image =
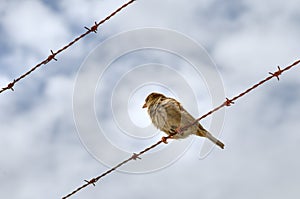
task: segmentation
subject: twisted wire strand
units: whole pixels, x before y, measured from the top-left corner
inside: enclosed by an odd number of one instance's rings
[[[264,79],[237,95],[230,99],[228,98],[221,104],[195,120],[195,122],[194,122],[189,125],[183,127],[178,131],[183,131],[194,125],[198,124],[198,122],[222,108],[226,106],[230,106],[238,99],[242,97],[253,90],[257,88],[261,85],[265,83],[273,78],[277,78],[277,80],[279,80],[279,76],[284,72],[288,71],[289,70],[300,63],[300,60],[298,60],[283,69],[281,69],[278,65],[278,70],[274,72],[269,72],[270,75],[268,76]],[[66,199],[75,194],[89,185],[94,185],[102,178],[116,170],[118,168],[132,160],[142,159],[140,157],[140,156],[161,144],[162,143],[167,143],[167,140],[172,138],[176,133],[181,133],[179,132],[175,132],[175,133],[166,137],[164,137],[156,143],[143,150],[138,153],[133,153],[133,155],[115,166],[96,177],[89,180],[85,180],[86,183],[76,189],[67,195],[62,198],[62,199]]]
[[[4,86],[0,91],[0,93],[1,93],[7,90],[10,90],[14,91],[14,88],[13,88],[15,84],[29,75],[38,68],[49,63],[49,62],[53,60],[57,61],[56,56],[57,55],[61,53],[80,40],[92,32],[97,33],[97,30],[99,26],[107,21],[118,13],[129,5],[136,1],[137,0],[130,0],[117,9],[105,18],[98,22],[94,22],[96,23],[91,27],[90,28],[84,27],[87,31],[79,36],[77,37],[72,41],[66,45],[59,49],[55,52],[51,50],[50,49],[51,54],[45,59],[20,76],[9,83],[8,84],[5,88]]]
[[[2,88],[0,92],[1,93],[7,90],[11,90],[14,91],[14,85],[29,75],[33,72],[38,68],[49,63],[49,62],[53,60],[57,61],[56,56],[66,50],[80,40],[92,32],[97,33],[98,27],[110,19],[118,13],[129,5],[137,0],[130,0],[117,9],[105,18],[98,22],[95,22],[95,24],[89,28],[88,27],[84,27],[87,31],[77,37],[72,41],[66,45],[54,52],[50,50],[51,54],[45,59],[17,78],[10,82],[7,86]],[[298,60],[283,69],[278,66],[278,70],[273,73],[269,72],[269,76],[259,82],[238,95],[237,95],[230,99],[228,98],[220,105],[198,118],[194,122],[189,125],[182,127],[179,131],[183,131],[196,124],[201,120],[212,114],[222,108],[226,106],[231,106],[238,99],[275,77],[279,80],[279,76],[284,72],[289,70],[300,63],[300,60]],[[89,185],[95,185],[102,178],[111,173],[117,169],[130,161],[134,160],[141,159],[140,156],[161,144],[162,143],[167,143],[167,140],[174,136],[174,134],[163,138],[154,144],[146,148],[138,153],[133,153],[133,155],[127,159],[121,162],[115,166],[96,177],[89,180],[85,180],[86,183],[76,189],[67,195],[61,199],[66,199],[75,194]]]

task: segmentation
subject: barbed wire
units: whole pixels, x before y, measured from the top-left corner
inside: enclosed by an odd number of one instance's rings
[[[57,61],[56,56],[77,42],[81,39],[86,36],[92,32],[97,33],[98,27],[102,24],[109,20],[112,17],[118,13],[126,7],[131,4],[137,0],[130,0],[117,9],[105,18],[98,22],[95,22],[94,25],[89,28],[88,27],[84,27],[87,31],[74,39],[74,40],[69,43],[56,51],[57,52],[53,52],[53,50],[50,50],[51,54],[44,60],[39,63],[30,69],[30,70],[23,74],[19,77],[15,79],[6,86],[1,89],[0,92],[1,93],[7,90],[11,90],[14,91],[14,88],[13,88],[15,84],[29,75],[38,68],[49,63],[49,62],[53,60]]]
[[[279,76],[283,74],[283,72],[290,70],[293,67],[299,64],[300,60],[298,60],[283,69],[278,66],[278,70],[274,72],[269,72],[269,76],[259,82],[238,95],[235,96],[230,99],[228,98],[221,104],[195,120],[194,122],[177,130],[174,134],[164,137],[160,140],[154,144],[143,150],[138,153],[134,153],[128,158],[96,177],[89,180],[84,180],[86,184],[84,184],[62,198],[62,199],[66,199],[70,197],[86,187],[90,185],[96,186],[96,183],[102,178],[108,175],[117,169],[130,161],[135,160],[141,159],[140,156],[154,148],[163,143],[167,144],[167,140],[172,138],[176,134],[186,130],[190,127],[197,124],[201,120],[212,114],[225,106],[229,106],[233,105],[235,101],[273,78],[276,77],[279,82]],[[49,63],[49,62],[53,60],[57,61],[56,56],[61,53],[92,32],[97,33],[98,27],[107,21],[129,5],[137,0],[131,0],[121,6],[109,15],[100,21],[94,23],[94,25],[89,28],[88,27],[84,27],[87,31],[77,37],[72,41],[66,45],[62,47],[55,52],[52,50],[50,50],[51,54],[45,59],[17,78],[15,79],[6,86],[1,89],[0,92],[1,93],[7,90],[11,90],[14,91],[15,84],[29,75],[38,68]]]
[[[237,95],[230,99],[226,98],[224,102],[220,105],[214,108],[210,111],[198,118],[192,123],[179,129],[174,133],[168,136],[164,137],[156,143],[138,153],[133,153],[133,155],[127,159],[108,170],[100,175],[96,177],[89,180],[84,180],[86,183],[76,189],[67,195],[62,198],[62,199],[66,199],[75,194],[82,189],[88,186],[88,185],[92,185],[95,186],[98,181],[102,178],[114,171],[118,168],[132,160],[142,159],[139,157],[151,149],[152,149],[163,143],[167,144],[167,140],[172,138],[176,134],[186,130],[190,127],[196,124],[201,120],[205,118],[213,113],[226,106],[230,106],[234,104],[234,100],[235,101],[258,87],[263,84],[275,77],[276,77],[279,82],[279,76],[284,72],[299,64],[300,60],[298,60],[291,64],[292,65],[287,66],[283,69],[282,69],[278,66],[278,70],[274,72],[269,72],[270,75],[266,77],[266,78],[255,84],[254,85],[243,92]]]
[[[256,88],[261,85],[273,78],[276,77],[279,82],[279,76],[284,72],[290,69],[296,65],[300,63],[300,60],[297,60],[292,64],[282,69],[278,66],[277,65],[278,70],[272,73],[273,72],[269,72],[270,75],[256,84],[246,90],[238,95],[237,95],[230,99],[226,97],[226,101],[222,104],[216,107],[207,113],[195,120],[195,122],[191,124],[181,128],[180,130],[185,130],[191,126],[192,126],[198,123],[198,122],[214,112],[215,112],[225,106],[229,106],[235,103],[233,102]]]
[[[172,137],[170,136],[172,135],[166,137],[162,137],[165,138],[161,140],[147,148],[140,152],[136,154],[137,153],[133,153],[133,155],[127,159],[113,167],[100,175],[96,177],[89,180],[84,180],[86,183],[79,187],[75,190],[62,198],[62,199],[66,199],[73,195],[82,189],[91,184],[94,186],[95,186],[95,183],[102,178],[115,170],[128,162],[132,160],[142,159],[139,156],[154,148],[159,145],[163,142],[165,142],[162,140],[166,140]]]

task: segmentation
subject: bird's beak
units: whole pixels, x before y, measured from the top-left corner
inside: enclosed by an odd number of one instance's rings
[[[142,107],[142,108],[146,108],[147,107],[146,102]]]

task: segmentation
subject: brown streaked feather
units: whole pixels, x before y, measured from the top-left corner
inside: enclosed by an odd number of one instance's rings
[[[159,93],[151,93],[146,99],[143,108],[148,107],[148,114],[149,114],[153,124],[159,129],[164,132],[168,134],[173,134],[177,130],[182,127],[189,126],[187,129],[171,137],[175,139],[180,139],[185,138],[190,135],[193,134],[204,137],[206,137],[216,144],[222,148],[224,148],[224,144],[203,128],[201,124],[195,125],[191,125],[196,119],[186,111],[178,101],[172,98],[165,97],[165,96]]]

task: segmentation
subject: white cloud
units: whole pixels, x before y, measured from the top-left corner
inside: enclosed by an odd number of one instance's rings
[[[94,21],[100,21],[100,19],[103,19],[127,1],[123,0],[119,1],[97,1],[93,0],[88,2],[88,5],[85,1],[77,0],[76,0],[71,3],[68,1],[60,1],[58,2],[58,6],[60,10],[69,21],[72,25],[81,26],[93,25]]]
[[[276,69],[277,65],[284,66],[299,58],[299,15],[297,9],[298,2],[294,0],[265,2],[259,1],[247,1],[228,3],[217,1],[154,1],[137,1],[102,26],[97,35],[90,36],[72,47],[53,64],[43,66],[43,72],[36,72],[16,85],[15,92],[6,91],[0,95],[0,156],[1,198],[58,198],[66,194],[87,179],[96,175],[107,169],[92,158],[84,148],[77,135],[73,119],[72,100],[74,77],[82,59],[93,45],[114,33],[147,26],[155,26],[174,29],[190,36],[198,42],[203,43],[219,67],[229,97],[248,87]],[[198,140],[182,158],[171,166],[163,170],[149,174],[133,175],[122,173],[113,174],[99,181],[95,188],[81,191],[76,198],[88,198],[98,196],[109,198],[128,197],[153,198],[179,197],[198,198],[282,198],[287,196],[292,198],[298,195],[299,174],[298,170],[300,163],[297,159],[298,144],[300,139],[298,132],[299,126],[299,94],[296,89],[300,86],[299,75],[300,71],[297,66],[282,76],[280,82],[273,80],[237,102],[234,106],[227,108],[227,116],[221,140],[225,142],[226,150],[215,149],[205,160],[198,160],[202,141]],[[7,81],[22,73],[38,60],[41,55],[47,55],[50,49],[59,48],[84,31],[83,26],[88,26],[102,18],[126,1],[85,1],[79,0],[71,4],[67,1],[59,1],[55,9],[40,1],[7,1],[0,5],[1,45],[0,87],[5,86]],[[193,82],[197,83],[195,78],[190,78]]]
[[[10,42],[12,49],[15,46],[19,46],[32,51],[36,52],[45,51],[48,53],[49,48],[54,48],[66,41],[66,39],[70,39],[68,29],[65,25],[62,17],[49,8],[45,6],[42,2],[38,1],[10,1],[5,8],[3,16],[1,18],[1,22],[7,38]]]

